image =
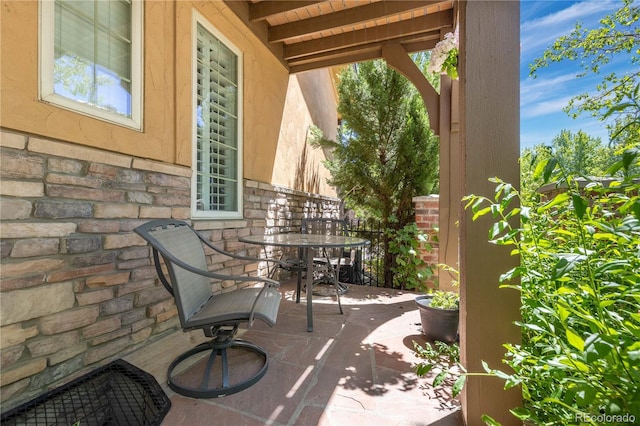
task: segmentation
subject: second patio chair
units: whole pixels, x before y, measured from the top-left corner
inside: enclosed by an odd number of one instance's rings
[[[214,246],[185,222],[176,220],[154,220],[133,230],[151,245],[156,271],[161,282],[175,298],[181,325],[184,330],[201,329],[211,340],[192,348],[175,359],[170,365],[168,371],[168,384],[175,392],[189,397],[202,398],[219,397],[238,392],[251,386],[263,377],[268,367],[268,356],[262,348],[254,344],[235,337],[240,324],[246,323],[250,328],[257,318],[271,326],[275,324],[281,297],[278,290],[279,282],[270,279],[258,277],[226,275],[209,271],[204,246],[217,252],[241,260],[262,261],[266,260],[231,254]],[[260,283],[259,287],[247,287],[216,294],[212,293],[211,280]]]

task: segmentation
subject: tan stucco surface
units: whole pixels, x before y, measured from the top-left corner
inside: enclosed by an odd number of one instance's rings
[[[243,52],[244,178],[295,188],[300,162],[308,129],[312,123],[323,129],[327,136],[335,138],[337,119],[333,90],[328,70],[317,70],[307,75],[290,76],[288,71],[222,1],[193,2],[187,1],[144,1],[144,126],[141,132],[113,124],[42,102],[38,100],[38,1],[3,1],[1,28],[2,45],[0,119],[1,127],[78,144],[179,165],[190,166],[192,153],[192,27],[193,11],[197,10],[222,34]],[[321,164],[323,152],[308,149],[304,176],[316,174],[320,183],[318,188],[324,195],[335,195],[334,191],[325,182],[328,174]]]

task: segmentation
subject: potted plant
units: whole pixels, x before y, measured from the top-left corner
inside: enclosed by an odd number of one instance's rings
[[[457,292],[453,291],[447,291],[436,288],[428,294],[416,297],[416,303],[419,309],[423,333],[428,340],[449,343],[457,341],[458,337],[459,311],[459,296]],[[453,287],[457,287],[459,274],[458,270],[447,265],[439,265],[440,269],[455,274],[455,278],[452,282]]]

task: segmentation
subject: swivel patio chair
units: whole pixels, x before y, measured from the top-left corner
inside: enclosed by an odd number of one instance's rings
[[[206,259],[205,246],[216,252],[235,259],[258,262],[266,260],[232,254],[214,246],[185,222],[177,220],[154,220],[138,227],[134,231],[148,242],[152,248],[154,263],[159,279],[167,290],[175,299],[181,325],[184,331],[201,329],[211,340],[196,346],[176,358],[168,367],[168,386],[176,392],[189,397],[202,398],[220,397],[241,391],[258,382],[266,373],[268,366],[268,356],[261,347],[236,337],[239,325],[245,323],[251,327],[257,318],[271,326],[275,324],[281,297],[278,282],[267,278],[223,274],[209,271]],[[261,283],[259,287],[247,287],[213,295],[211,280]]]

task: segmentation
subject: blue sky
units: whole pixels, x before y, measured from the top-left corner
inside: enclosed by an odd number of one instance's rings
[[[562,0],[544,1],[522,0],[521,5],[521,99],[520,103],[521,121],[521,149],[542,143],[548,143],[564,129],[570,130],[575,133],[580,129],[594,137],[600,137],[605,144],[609,142],[605,124],[584,113],[575,120],[562,111],[574,95],[595,90],[596,85],[602,80],[602,76],[575,78],[581,70],[580,66],[572,61],[564,61],[539,70],[536,79],[529,78],[529,64],[560,36],[568,33],[574,28],[577,21],[581,21],[584,27],[589,29],[598,27],[599,19],[620,7],[621,1],[604,0],[566,1]],[[613,70],[622,73],[631,66],[625,58],[612,61],[611,66],[604,69],[606,75]]]

